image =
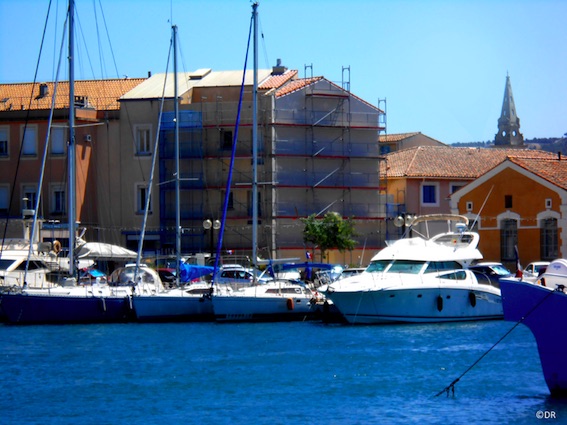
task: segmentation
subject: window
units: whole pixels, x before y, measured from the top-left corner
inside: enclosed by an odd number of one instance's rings
[[[22,153],[25,156],[37,156],[37,128],[34,126],[26,125],[28,126],[22,125],[21,128],[23,144]]]
[[[54,185],[51,189],[51,212],[54,214],[64,214],[66,211],[66,194],[64,185]]]
[[[504,208],[509,209],[513,208],[512,195],[505,195],[504,198]]]
[[[421,191],[421,199],[422,205],[429,206],[439,206],[438,195],[438,184],[422,184]]]
[[[9,188],[7,185],[3,185],[1,186],[0,187],[0,212],[5,213],[9,212],[8,211],[9,199],[10,193]]]
[[[139,215],[145,213],[146,205],[148,198],[150,194],[148,190],[148,185],[145,183],[136,185],[136,211]],[[151,201],[151,197],[148,212],[152,212]]]
[[[221,149],[224,150],[230,150],[232,149],[233,139],[233,132],[231,131],[226,130],[222,130],[220,131],[221,143]]]
[[[557,219],[553,218],[549,218],[542,220],[541,224],[540,235],[540,241],[541,259],[550,261],[555,259],[559,256],[558,251],[558,228]]]
[[[151,148],[151,125],[139,125],[135,127],[135,141],[136,145],[135,147],[136,151],[135,154],[139,156],[150,156],[152,151]]]
[[[50,141],[50,151],[52,155],[65,155],[65,147],[66,143],[65,136],[65,129],[61,127],[52,127],[50,135],[51,140]]]
[[[464,187],[464,184],[458,183],[452,183],[450,186],[450,193],[452,194],[454,193],[463,187]]]
[[[501,257],[502,261],[515,261],[515,247],[517,244],[517,221],[513,219],[506,219],[501,222]]]
[[[452,270],[461,269],[462,267],[460,264],[454,261],[433,261],[428,264],[428,265],[424,273],[430,273],[439,272],[445,270]]]
[[[37,187],[33,185],[24,185],[22,189],[23,204],[23,208],[28,209],[35,209],[37,200]]]
[[[0,157],[7,157],[9,154],[9,127],[0,127]]]

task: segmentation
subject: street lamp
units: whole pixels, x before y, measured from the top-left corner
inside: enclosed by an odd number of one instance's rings
[[[203,221],[203,227],[206,231],[210,231],[210,253],[211,259],[213,258],[214,254],[214,230],[218,230],[221,226],[221,222],[217,219],[213,221],[209,220],[211,219],[207,219]]]

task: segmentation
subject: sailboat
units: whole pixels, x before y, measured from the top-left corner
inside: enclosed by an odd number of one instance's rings
[[[209,296],[211,287],[208,283],[191,283],[187,285],[180,286],[180,272],[181,230],[179,209],[180,185],[179,154],[179,106],[177,68],[177,27],[172,25],[172,36],[174,55],[174,105],[176,166],[175,179],[176,205],[176,265],[176,288],[164,289],[160,281],[159,290],[149,294],[135,294],[132,300],[137,320],[141,322],[190,321],[210,321],[214,319],[212,304]],[[136,281],[140,266],[141,250],[145,225],[145,218],[140,241],[137,261],[134,272],[134,281]],[[199,269],[204,274],[212,272],[212,268],[203,267]],[[146,215],[149,208],[149,196],[146,207]],[[152,168],[152,177],[150,177],[150,188],[153,177],[153,166]],[[159,280],[157,273],[155,279]]]
[[[215,291],[212,295],[212,302],[216,321],[277,321],[304,320],[315,316],[315,297],[309,288],[296,282],[282,279],[274,279],[262,284],[258,283],[255,275],[252,285],[232,291]],[[257,177],[258,151],[257,121],[258,63],[258,2],[252,4],[253,38],[254,47],[253,52],[254,59],[253,98],[252,114],[253,118],[252,133],[253,168],[252,189],[252,255],[255,271],[258,263],[257,247],[258,211],[258,181]]]
[[[120,322],[132,320],[134,316],[131,301],[131,287],[112,287],[106,284],[76,285],[75,249],[76,245],[75,235],[76,231],[75,216],[76,171],[75,156],[74,57],[74,0],[69,0],[68,14],[69,24],[69,125],[68,164],[69,177],[68,194],[69,258],[69,269],[70,277],[67,281],[69,285],[51,287],[46,289],[26,288],[25,282],[22,292],[2,294],[2,311],[8,323],[17,324],[93,323]],[[30,243],[30,254],[34,245]]]

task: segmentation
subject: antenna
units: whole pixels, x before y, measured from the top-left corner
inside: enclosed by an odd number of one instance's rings
[[[494,188],[494,185],[493,185],[490,190],[485,199],[475,219],[470,228],[472,229],[470,230],[474,229],[475,224],[476,224],[485,205],[491,193]]]

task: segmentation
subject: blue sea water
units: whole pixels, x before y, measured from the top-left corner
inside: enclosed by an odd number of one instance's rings
[[[294,323],[230,324],[205,323],[38,326],[0,326],[0,424],[368,424],[522,424],[567,423],[567,402],[550,398],[542,374],[534,338],[527,328],[519,326],[455,384],[455,394],[435,396],[470,367],[512,327],[511,323],[499,321],[453,324],[369,326],[328,325],[315,322]]]

